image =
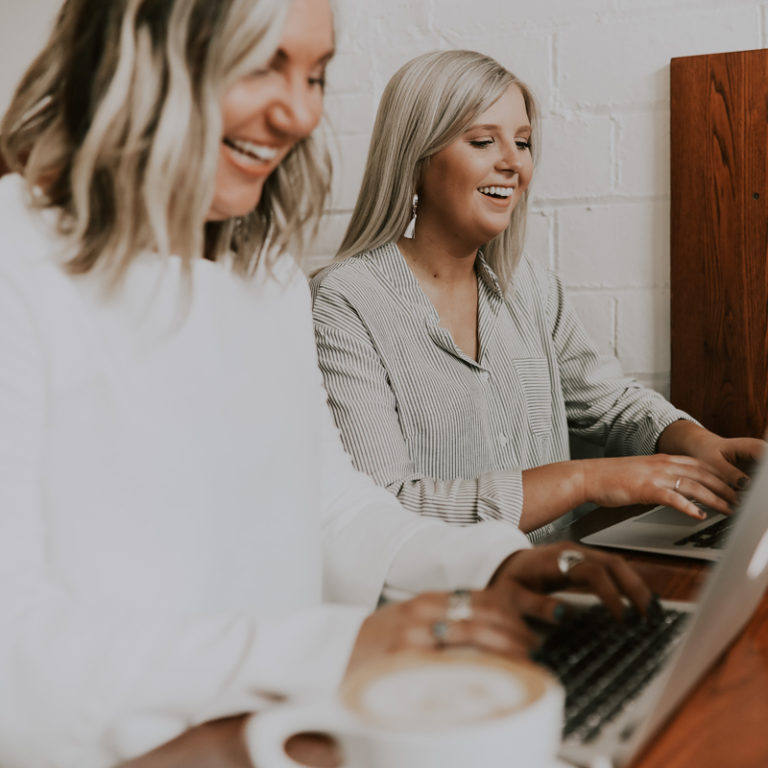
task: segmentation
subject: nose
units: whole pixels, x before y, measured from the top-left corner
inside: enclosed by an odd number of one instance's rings
[[[318,124],[322,113],[322,96],[318,95],[315,89],[305,81],[298,80],[287,83],[273,103],[270,113],[270,119],[273,126],[282,133],[297,138],[302,138],[310,134]]]
[[[498,165],[499,170],[516,173],[520,171],[523,163],[525,150],[521,150],[514,141],[510,143],[504,143],[502,150],[499,156]]]

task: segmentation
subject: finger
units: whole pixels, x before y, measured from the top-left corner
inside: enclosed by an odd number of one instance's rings
[[[728,440],[723,450],[723,454],[730,462],[735,464],[741,468],[749,466],[760,460],[766,448],[766,441],[754,438],[733,438]]]
[[[523,618],[524,612],[521,607],[518,597],[520,593],[526,590],[518,589],[512,610],[504,608],[501,601],[489,593],[473,593],[478,595],[472,605],[472,615],[467,619],[484,623],[508,634],[518,637],[521,642],[528,645],[535,641],[535,636],[528,627]]]
[[[677,476],[682,480],[688,478],[707,488],[718,497],[724,500],[729,504],[737,503],[738,499],[737,493],[732,486],[727,481],[723,479],[724,472],[708,464],[689,468],[686,472]],[[739,477],[743,474],[738,470],[730,465],[722,458],[721,462],[732,470],[735,470]]]
[[[628,562],[621,557],[599,552],[598,556],[602,558],[605,566],[609,570],[614,583],[622,594],[627,597],[632,605],[641,613],[645,615],[652,599],[653,594],[640,575]]]
[[[718,474],[731,488],[737,489],[741,489],[745,487],[749,480],[749,476],[734,463],[731,463],[726,456],[720,454],[712,463]]]
[[[690,478],[681,478],[677,486],[676,495],[681,496],[686,501],[693,499],[724,514],[729,515],[733,512],[732,508],[725,500],[718,496],[700,483]],[[697,511],[701,514],[695,515],[700,519],[705,519],[706,514],[696,506]],[[733,500],[736,502],[737,498]]]
[[[517,595],[517,604],[519,609],[526,617],[542,621],[549,624],[556,624],[562,621],[566,613],[567,608],[566,604],[554,597],[525,589],[520,589]]]
[[[515,630],[509,631],[494,623],[489,623],[478,618],[465,620],[447,623],[442,643],[442,647],[473,647],[483,651],[516,657],[527,656],[530,650],[538,645],[538,640],[529,630],[519,632]]]
[[[624,612],[624,606],[618,589],[607,569],[597,559],[590,559],[573,566],[568,573],[572,583],[588,587],[603,602],[614,617],[618,620],[622,619]]]

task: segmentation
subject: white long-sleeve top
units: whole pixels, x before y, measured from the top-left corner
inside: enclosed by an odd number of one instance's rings
[[[290,694],[331,690],[339,683],[359,626],[384,587],[406,594],[422,589],[482,586],[503,558],[526,542],[515,530],[497,524],[459,531],[405,512],[389,494],[352,469],[331,421],[316,363],[307,288],[302,275],[289,260],[246,281],[221,264],[199,261],[185,284],[178,259],[146,254],[133,264],[117,293],[104,295],[102,275],[70,276],[60,265],[65,253],[51,213],[30,209],[20,177],[0,179],[0,766],[101,768],[146,751],[205,719],[260,708],[265,691]]]

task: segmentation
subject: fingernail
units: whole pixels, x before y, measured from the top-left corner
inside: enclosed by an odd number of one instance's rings
[[[749,478],[745,477],[743,477],[739,479],[737,483],[737,487],[741,490],[743,490],[748,487],[749,483]]]
[[[560,623],[565,619],[566,613],[566,606],[563,603],[557,604],[554,610],[553,615],[555,622]]]

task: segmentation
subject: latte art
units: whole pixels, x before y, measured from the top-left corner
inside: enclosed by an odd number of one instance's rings
[[[346,706],[364,720],[379,727],[397,730],[421,730],[425,728],[452,728],[507,716],[527,706],[543,694],[545,683],[538,670],[526,664],[466,655],[444,653],[437,655],[416,657],[407,663],[400,659],[388,669],[381,665],[352,681],[343,695]]]

